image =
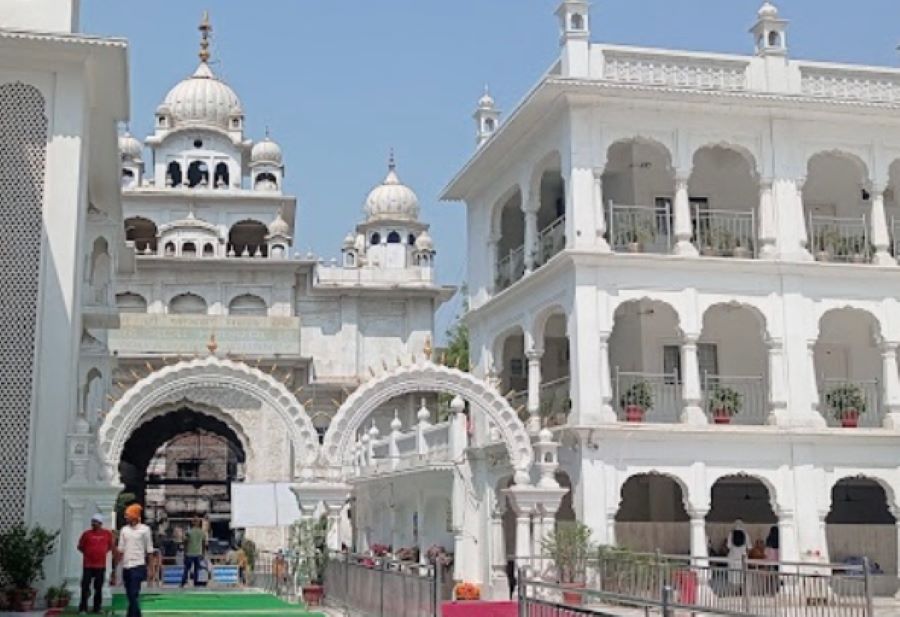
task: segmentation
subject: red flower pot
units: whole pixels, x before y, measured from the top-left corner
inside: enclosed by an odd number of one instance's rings
[[[309,606],[317,606],[321,605],[321,602],[324,595],[324,588],[320,585],[304,585],[302,591],[304,601]]]
[[[849,409],[843,411],[841,419],[841,426],[845,428],[857,428],[859,421],[859,411],[855,409]]]
[[[581,606],[583,603],[583,594],[575,591],[567,591],[564,589],[585,589],[585,583],[562,583],[560,586],[564,588],[562,595],[563,603],[570,606]]]
[[[714,424],[730,424],[732,419],[731,414],[724,410],[714,410],[713,414],[713,418]]]
[[[643,422],[645,413],[645,409],[638,405],[625,405],[625,417],[627,422],[631,422],[638,423]]]

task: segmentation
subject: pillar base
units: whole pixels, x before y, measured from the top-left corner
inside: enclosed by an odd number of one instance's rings
[[[880,250],[873,255],[872,263],[876,265],[883,266],[896,266],[897,262],[895,258],[889,254],[887,250]]]
[[[680,417],[681,424],[694,425],[705,425],[709,424],[708,418],[699,405],[688,405],[683,410]]]
[[[606,239],[602,235],[597,237],[595,245],[595,251],[602,253],[611,253],[612,249]]]
[[[778,258],[778,253],[777,248],[774,243],[766,243],[761,246],[759,253],[759,259],[768,260],[774,260]]]
[[[699,256],[699,252],[696,247],[689,240],[679,240],[676,244],[673,250],[673,254],[680,256],[695,257]]]
[[[610,405],[604,404],[597,410],[592,410],[586,413],[576,415],[570,414],[568,424],[572,426],[589,426],[610,424],[614,424],[618,422],[618,417]]]
[[[891,430],[900,431],[900,411],[889,411],[885,416],[883,423],[883,428]]]

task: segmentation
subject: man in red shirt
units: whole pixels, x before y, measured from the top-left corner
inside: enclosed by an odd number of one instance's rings
[[[83,573],[81,581],[81,595],[79,607],[79,614],[87,612],[87,602],[92,584],[94,589],[93,608],[93,613],[100,613],[102,604],[102,590],[107,562],[107,554],[113,551],[114,541],[111,531],[103,528],[103,516],[99,513],[93,515],[91,519],[91,528],[83,533],[79,540],[77,548],[83,555]]]

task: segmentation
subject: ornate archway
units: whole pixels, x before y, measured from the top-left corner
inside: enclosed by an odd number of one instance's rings
[[[308,475],[320,456],[316,430],[303,406],[283,384],[259,370],[242,363],[210,355],[205,358],[179,362],[156,371],[138,381],[115,403],[105,418],[98,432],[99,451],[110,478],[114,477],[124,446],[130,435],[160,407],[187,400],[222,408],[264,407],[275,413],[282,419],[297,456],[296,464]]]
[[[487,383],[463,371],[425,361],[414,365],[400,367],[366,383],[353,392],[340,408],[326,432],[322,448],[322,463],[333,468],[340,468],[351,464],[352,441],[365,420],[383,404],[398,396],[417,392],[428,391],[459,396],[495,423],[505,444],[517,484],[528,483],[530,469],[534,459],[530,437],[524,425],[506,399]]]

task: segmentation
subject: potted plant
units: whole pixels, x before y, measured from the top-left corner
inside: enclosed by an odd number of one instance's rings
[[[328,528],[327,518],[323,517],[317,519],[303,519],[293,524],[291,536],[291,551],[294,561],[294,569],[296,581],[301,588],[304,601],[311,606],[320,606],[325,591],[322,584],[326,562],[325,549],[325,544]]]
[[[583,589],[586,581],[587,561],[595,549],[591,539],[591,528],[578,521],[560,521],[556,526],[542,541],[542,547],[545,552],[554,562],[559,584],[565,589]],[[563,591],[563,600],[565,604],[577,606],[582,604],[582,594],[574,591]]]
[[[406,547],[404,548],[400,548],[396,553],[396,560],[403,562],[419,562],[419,551],[418,547]]]
[[[708,408],[713,418],[714,424],[729,424],[733,416],[741,411],[743,403],[743,396],[738,392],[732,388],[725,386],[715,385],[709,393],[708,404]]]
[[[619,241],[627,247],[628,252],[635,253],[643,252],[645,244],[653,239],[653,230],[647,221],[643,220],[636,216],[630,216],[624,228],[619,233]]]
[[[65,608],[69,605],[71,598],[71,592],[63,585],[56,587],[48,587],[46,594],[46,599],[48,608]]]
[[[454,586],[453,592],[453,596],[456,601],[476,601],[480,600],[480,589],[477,584],[470,582],[460,582]]]
[[[828,391],[825,396],[826,405],[830,408],[835,418],[841,422],[841,426],[845,428],[854,428],[858,427],[859,416],[866,411],[866,402],[865,397],[860,387],[854,384],[844,384],[835,387]]]
[[[13,610],[20,611],[28,611],[33,610],[36,592],[33,585],[44,577],[44,561],[54,550],[59,532],[50,532],[39,526],[28,528],[22,524],[17,524],[0,535],[0,569],[13,585],[7,593],[8,600]]]
[[[831,261],[833,255],[839,254],[839,245],[841,241],[840,235],[835,228],[824,228],[816,235],[815,260],[824,262]]]
[[[638,381],[631,385],[620,397],[620,405],[623,409],[625,413],[625,418],[627,422],[643,422],[645,413],[653,407],[653,394],[649,383],[645,381]]]

